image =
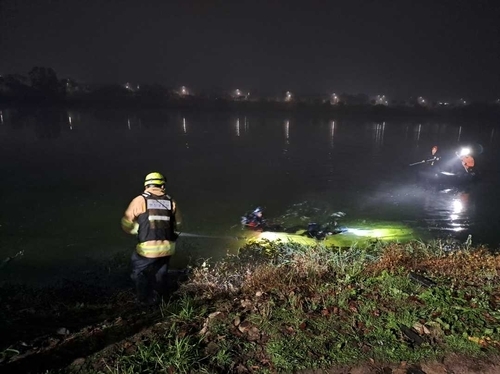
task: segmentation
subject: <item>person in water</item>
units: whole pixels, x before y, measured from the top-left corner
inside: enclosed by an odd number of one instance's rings
[[[252,211],[241,218],[241,224],[246,227],[253,230],[259,231],[263,231],[264,226],[266,222],[263,216],[263,213],[262,208],[258,207]]]
[[[337,234],[346,231],[346,230],[338,226],[338,222],[334,221],[333,224],[323,225],[313,222],[309,223],[306,229],[303,227],[295,226],[287,228],[279,224],[270,224],[264,217],[262,208],[259,207],[242,217],[241,222],[244,228],[250,229],[256,231],[282,232],[285,233],[302,235],[321,240],[325,239],[327,236]]]

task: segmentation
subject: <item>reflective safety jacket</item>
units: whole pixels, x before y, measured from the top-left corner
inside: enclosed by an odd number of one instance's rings
[[[169,195],[164,194],[163,190],[154,187],[148,189],[141,195],[135,198],[130,204],[122,220],[122,226],[125,231],[129,233],[133,233],[134,223],[138,224],[138,242],[136,249],[138,254],[145,257],[153,258],[169,256],[175,254],[175,242],[176,238],[175,229],[178,223],[176,220],[176,204]]]
[[[173,241],[175,238],[174,228],[175,222],[175,218],[173,213],[171,196],[165,195],[160,197],[147,192],[142,194],[146,201],[146,211],[138,216],[137,220],[139,224],[138,239],[140,243],[153,240],[166,240]]]

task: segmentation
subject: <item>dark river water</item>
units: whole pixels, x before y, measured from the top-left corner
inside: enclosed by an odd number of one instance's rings
[[[0,260],[23,253],[0,268],[0,281],[41,281],[85,274],[116,253],[132,253],[134,238],[121,232],[120,219],[130,200],[142,192],[144,175],[152,171],[162,172],[167,178],[167,191],[176,199],[183,216],[182,232],[212,237],[181,237],[172,266],[181,268],[196,258],[218,258],[242,244],[233,237],[241,234],[240,217],[247,211],[257,206],[263,207],[268,218],[294,215],[304,221],[322,221],[335,212],[346,213],[339,223],[347,227],[375,226],[379,223],[401,225],[410,228],[415,239],[452,238],[462,241],[471,235],[474,244],[483,243],[496,248],[500,242],[500,132],[499,123],[483,123],[479,121],[391,120],[377,122],[359,119],[320,119],[305,115],[174,112],[154,110],[136,112],[123,110],[80,111],[39,109],[25,110],[3,109],[0,113],[0,201]],[[417,180],[411,163],[430,157],[430,148],[438,144],[443,155],[451,159],[461,146],[473,146],[480,180],[462,186],[435,186]]]

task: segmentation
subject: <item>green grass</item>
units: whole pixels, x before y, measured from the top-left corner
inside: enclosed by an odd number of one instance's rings
[[[178,373],[188,373],[194,368],[198,367],[201,360],[199,350],[200,344],[200,339],[194,336],[190,336],[178,337],[178,329],[172,328],[162,337],[157,337],[157,339],[145,342],[138,346],[136,352],[132,355],[122,354],[112,366],[108,364],[107,368],[110,373],[169,373],[173,372]]]
[[[477,344],[470,341],[469,337],[489,335],[494,340],[498,340],[498,321],[494,321],[495,312],[488,303],[488,297],[499,289],[475,287],[471,290],[453,291],[447,286],[426,289],[407,278],[408,268],[398,267],[382,271],[375,275],[364,274],[362,268],[377,260],[373,253],[357,250],[350,252],[337,249],[329,250],[321,247],[298,250],[295,255],[291,254],[288,247],[281,251],[278,245],[267,251],[274,261],[272,265],[278,268],[287,267],[289,271],[279,279],[278,285],[262,284],[262,288],[266,290],[267,300],[259,302],[261,312],[256,318],[254,314],[245,317],[269,335],[264,347],[270,368],[285,372],[303,369],[326,368],[332,365],[357,362],[372,358],[385,362],[416,362],[450,352],[479,356],[484,350]],[[427,331],[434,329],[437,336],[422,336],[423,341],[417,345],[402,334],[401,325],[411,328],[417,323],[428,323]],[[414,247],[406,245],[400,248],[418,259],[447,256],[439,248],[433,253],[430,247],[417,243]],[[492,271],[484,272],[485,277],[491,278]],[[489,313],[491,320],[485,321],[484,313]],[[473,306],[466,307],[472,299]]]
[[[425,243],[385,244],[376,243],[370,248],[338,249],[319,245],[310,247],[289,243],[251,243],[236,255],[230,255],[223,261],[205,264],[194,269],[189,280],[180,287],[172,301],[161,306],[162,324],[132,351],[123,351],[101,358],[106,364],[100,372],[117,373],[224,373],[240,372],[243,368],[255,373],[293,372],[310,369],[327,369],[337,365],[357,365],[371,360],[382,363],[416,363],[454,353],[478,358],[498,353],[500,346],[500,280],[496,270],[500,268],[500,257],[467,246],[452,253],[444,251],[442,242]],[[436,286],[428,288],[408,278],[409,272],[418,272],[436,281]]]

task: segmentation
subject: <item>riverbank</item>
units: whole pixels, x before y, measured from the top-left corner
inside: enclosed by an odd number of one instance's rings
[[[224,261],[212,264],[207,261],[191,269],[190,273],[171,272],[172,297],[159,307],[143,307],[135,303],[132,290],[125,283],[111,287],[98,287],[85,284],[67,284],[51,289],[36,290],[4,286],[1,291],[2,313],[0,360],[1,372],[69,372],[92,373],[155,372],[178,373],[207,372],[214,373],[333,372],[443,373],[448,371],[468,373],[500,372],[500,367],[494,364],[500,352],[500,257],[483,247],[472,247],[470,241],[452,248],[448,243],[437,241],[429,243],[383,244],[375,243],[369,248],[328,248],[323,245],[304,246],[292,243],[255,242],[247,244],[238,255],[228,256]],[[127,259],[114,260],[124,266]]]

